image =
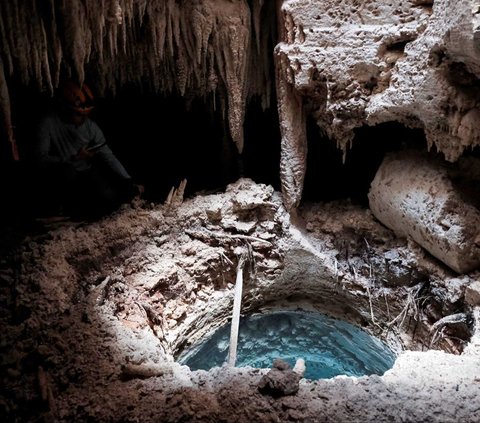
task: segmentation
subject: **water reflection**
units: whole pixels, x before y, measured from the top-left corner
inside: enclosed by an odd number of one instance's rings
[[[384,343],[360,329],[346,322],[315,313],[299,311],[290,311],[248,316],[241,319],[240,326],[237,359],[237,367],[269,368],[275,358],[282,358],[293,366],[297,358],[303,358],[306,363],[305,377],[311,379],[329,378],[339,375],[358,376],[374,374],[380,375],[393,366],[395,355]],[[220,328],[210,336],[181,355],[178,361],[194,370],[202,369],[207,370],[213,367],[220,366],[227,360],[230,331],[230,323]]]

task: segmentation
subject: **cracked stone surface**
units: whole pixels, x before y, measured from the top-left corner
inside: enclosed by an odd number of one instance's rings
[[[298,205],[305,175],[306,147],[305,115],[312,116],[322,130],[342,148],[345,155],[354,137],[354,129],[366,125],[372,126],[385,122],[399,122],[411,128],[420,128],[424,130],[429,147],[435,146],[450,161],[456,161],[466,149],[480,144],[478,79],[480,75],[480,51],[478,40],[479,5],[477,1],[465,0],[454,1],[442,0],[428,1],[332,0],[317,2],[310,0],[286,0],[281,5],[282,42],[276,46],[275,54],[278,67],[277,87],[282,133],[282,160],[283,192],[288,206]]]
[[[380,167],[371,185],[369,196],[370,209],[377,218],[400,236],[409,236],[436,257],[458,273],[468,273],[480,266],[480,211],[472,204],[464,199],[449,174],[448,170],[441,161],[410,151],[387,155]]]

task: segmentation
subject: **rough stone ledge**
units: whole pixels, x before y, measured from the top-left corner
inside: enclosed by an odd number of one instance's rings
[[[385,158],[376,175],[369,193],[370,208],[376,217],[399,236],[410,237],[441,261],[458,273],[467,273],[480,266],[480,247],[479,243],[480,211],[475,207],[465,202],[449,177],[447,169],[442,163],[419,153],[408,151],[409,152],[392,153]]]

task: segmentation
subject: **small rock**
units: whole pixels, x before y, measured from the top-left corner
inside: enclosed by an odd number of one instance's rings
[[[255,228],[257,224],[257,222],[256,221],[244,222],[240,222],[233,219],[223,219],[221,225],[226,229],[230,229],[234,230],[239,233],[244,234],[250,234]]]
[[[293,371],[302,377],[303,377],[306,369],[305,362],[305,360],[301,358],[300,358],[298,359],[297,359],[296,363],[293,369]]]
[[[210,221],[215,221],[213,222],[220,221],[222,218],[222,212],[223,204],[219,202],[213,202],[213,204],[210,204],[206,210],[207,217],[208,217]]]
[[[294,421],[300,421],[305,419],[305,415],[303,413],[299,411],[294,409],[290,409],[289,411],[288,409],[288,414],[289,420]]]
[[[266,240],[270,240],[274,238],[275,238],[275,234],[274,234],[267,232],[266,233],[262,233],[257,236],[260,238]]]
[[[136,365],[129,363],[121,366],[121,374],[120,376],[122,380],[139,379],[144,379],[154,377],[162,376],[166,374],[172,374],[172,368],[167,364],[160,364],[152,363],[148,364]]]
[[[471,306],[480,306],[480,283],[479,281],[475,281],[470,284],[470,285],[466,287],[465,296],[465,302]]]
[[[299,389],[299,383],[301,376],[291,370],[289,365],[280,359],[276,359],[273,364],[273,368],[265,375],[263,376],[258,385],[258,388],[261,393],[265,395],[269,395],[274,397],[278,397],[295,394]]]
[[[273,362],[272,368],[277,369],[282,371],[291,369],[290,368],[290,365],[286,362],[283,360],[276,358]]]

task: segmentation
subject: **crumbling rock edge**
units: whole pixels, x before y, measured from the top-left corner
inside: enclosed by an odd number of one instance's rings
[[[401,1],[379,1],[327,0],[320,2],[309,0],[285,0],[280,3],[280,27],[281,41],[275,48],[277,76],[277,90],[282,138],[281,177],[283,194],[288,208],[299,205],[306,171],[307,139],[305,123],[308,116],[314,119],[321,130],[342,149],[345,157],[355,138],[355,128],[372,127],[382,123],[395,122],[424,131],[426,139],[424,148],[435,149],[443,154],[446,160],[453,162],[459,159],[463,153],[480,145],[479,111],[476,105],[479,97],[478,80],[480,75],[479,16],[478,3],[469,0]]]
[[[373,219],[370,212],[346,203],[305,205],[296,216],[288,215],[282,205],[281,196],[269,187],[244,179],[228,187],[225,193],[196,197],[175,208],[142,204],[123,210],[94,224],[68,224],[26,241],[11,258],[4,259],[0,276],[12,285],[5,318],[1,319],[7,329],[2,335],[4,393],[0,403],[7,416],[29,422],[41,417],[55,421],[250,421],[459,421],[478,421],[480,414],[476,400],[480,392],[479,368],[480,362],[480,310],[464,303],[465,290],[479,277],[478,273],[456,277],[413,244],[399,239]],[[267,370],[222,368],[193,372],[173,361],[179,351],[227,320],[232,306],[237,253],[248,243],[252,246],[254,261],[245,281],[244,312],[293,306],[320,310],[360,325],[388,342],[400,354],[392,370],[383,375],[359,378],[343,377],[312,382],[302,378],[298,394],[273,399],[258,392],[258,383]],[[465,314],[465,323],[441,320],[460,311]],[[428,348],[460,353],[456,355]],[[407,348],[426,351],[401,351]]]

